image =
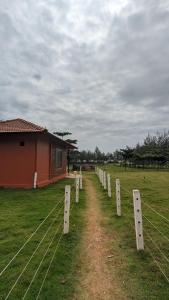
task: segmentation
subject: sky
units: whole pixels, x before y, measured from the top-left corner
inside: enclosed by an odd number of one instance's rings
[[[45,127],[51,132],[68,130],[73,133],[72,138],[78,140],[79,149],[94,149],[97,144],[102,151],[110,152],[128,145],[133,146],[138,142],[142,142],[146,135],[169,129],[169,0],[50,0],[0,0],[0,120],[16,118],[22,118]]]

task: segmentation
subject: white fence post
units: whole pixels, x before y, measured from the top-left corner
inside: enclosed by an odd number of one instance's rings
[[[70,185],[66,185],[65,188],[65,197],[64,212],[64,234],[67,234],[69,231],[69,220],[70,204],[70,189],[71,189]]]
[[[80,175],[82,174],[82,170],[81,169],[82,169],[80,164]]]
[[[120,187],[120,180],[118,179],[116,179],[116,201],[117,215],[120,216],[121,216],[121,202]]]
[[[76,184],[76,195],[75,202],[78,203],[79,201],[79,178],[80,177],[76,176],[76,182],[75,180]]]
[[[107,189],[107,185],[106,178],[107,180],[106,176],[107,177],[106,175],[106,171],[104,171],[103,174],[103,186],[105,191]]]
[[[99,179],[101,184],[102,180],[101,177],[102,175],[101,176],[101,172],[102,174],[101,169],[99,169]]]
[[[103,187],[104,185],[104,172],[105,171],[101,170],[101,183]]]
[[[141,203],[141,199],[139,190],[133,190],[133,195],[134,213],[135,224],[136,240],[137,250],[144,250],[144,242],[143,233],[142,216]]]
[[[35,190],[37,186],[37,172],[35,172],[34,175],[34,181],[33,186]]]
[[[82,191],[83,187],[83,177],[81,173],[79,180],[80,180],[80,188]]]
[[[111,197],[111,179],[110,174],[107,174],[107,183],[108,193],[108,197],[112,198]]]

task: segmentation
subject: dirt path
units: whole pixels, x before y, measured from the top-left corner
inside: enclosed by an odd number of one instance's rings
[[[119,282],[116,283],[115,276],[108,266],[108,264],[111,264],[113,270],[113,262],[109,260],[110,256],[112,258],[113,256],[109,249],[108,242],[110,243],[109,237],[105,234],[101,225],[103,218],[102,214],[97,197],[96,190],[91,180],[87,178],[86,181],[87,203],[86,215],[85,216],[86,225],[83,237],[82,238],[82,250],[80,258],[79,269],[79,282],[74,299],[82,300],[122,300],[126,299],[122,293]]]

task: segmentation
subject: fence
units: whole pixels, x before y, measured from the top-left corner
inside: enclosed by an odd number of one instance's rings
[[[119,218],[124,216],[124,211],[122,214],[122,209],[123,207],[126,215],[130,209],[130,213],[131,219],[130,217],[128,226],[132,228],[132,232],[135,231],[136,247],[138,251],[142,250],[143,251],[145,250],[150,255],[154,262],[157,267],[168,283],[169,283],[168,266],[169,261],[168,254],[168,245],[169,239],[167,235],[153,220],[153,216],[150,216],[150,212],[159,218],[163,228],[169,228],[169,219],[144,200],[144,194],[138,190],[134,189],[131,191],[123,187],[122,183],[121,183],[119,178],[116,179],[114,183],[115,188],[114,189],[116,208],[116,214]],[[102,186],[105,186],[104,179],[105,181],[106,176],[102,174],[106,172],[96,166],[95,171],[97,175]],[[111,186],[112,180],[110,174],[107,174],[107,186],[108,190],[106,190],[108,197],[112,199],[112,190]],[[122,197],[122,195],[127,195],[127,198],[132,200],[133,204],[130,202],[126,203]],[[156,233],[158,233],[158,238],[156,237]]]
[[[11,285],[9,290],[6,292],[5,290],[6,295],[4,298],[5,300],[12,296],[14,290],[23,278],[34,257],[38,254],[40,250],[43,251],[43,247],[45,247],[45,250],[40,257],[40,261],[36,269],[32,269],[32,276],[22,298],[23,299],[27,298],[28,293],[32,286],[40,270],[41,270],[42,281],[38,293],[34,299],[39,299],[45,282],[48,274],[51,267],[57,251],[60,245],[63,235],[68,234],[70,229],[69,223],[71,212],[75,205],[78,205],[79,199],[79,189],[82,189],[82,174],[75,177],[76,184],[72,186],[75,187],[75,192],[74,199],[72,199],[71,192],[71,186],[66,184],[65,189],[65,193],[64,197],[59,200],[49,212],[44,219],[30,235],[27,239],[23,244],[3,268],[0,272],[0,277],[1,279],[6,276],[6,272],[15,264],[17,263],[17,257],[23,255],[23,250],[27,248],[35,235],[38,242],[36,246],[31,255],[27,257],[27,262],[22,261],[23,265],[17,277]],[[49,260],[48,268],[43,272],[43,264],[47,256]],[[41,237],[39,231],[42,230],[43,234]],[[53,252],[51,256],[51,251]],[[42,272],[44,273],[42,277]]]

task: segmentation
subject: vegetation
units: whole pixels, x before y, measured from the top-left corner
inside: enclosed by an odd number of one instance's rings
[[[125,172],[125,168],[108,165],[103,167],[106,171],[111,174],[112,182],[115,182],[115,178],[120,178],[121,183],[122,205],[122,217],[116,217],[115,194],[115,188],[113,184],[112,188],[113,192],[112,201],[107,197],[107,193],[103,190],[96,176],[92,175],[92,179],[97,186],[98,194],[105,217],[105,222],[102,224],[109,233],[112,233],[112,239],[117,243],[110,243],[110,247],[117,258],[116,272],[118,277],[122,281],[129,299],[135,299],[140,300],[151,299],[168,299],[169,291],[169,284],[157,266],[158,263],[169,279],[169,259],[168,252],[169,230],[169,204],[168,197],[169,191],[168,187],[169,177],[168,173],[159,171],[159,172],[134,169],[129,169]],[[132,189],[140,189],[142,200],[143,223],[144,229],[145,251],[137,252],[136,248],[132,199]],[[150,205],[154,210],[153,212],[150,208]],[[164,218],[160,217],[159,212]]]
[[[110,153],[105,154],[105,153],[100,151],[100,149],[96,146],[95,150],[93,152],[89,150],[75,151],[71,153],[71,163],[91,162],[103,163],[105,161],[109,161],[113,159],[113,155]]]
[[[111,153],[107,153],[101,152],[97,146],[93,152],[89,150],[77,151],[72,152],[70,159],[71,163],[93,162],[98,163],[104,163],[102,162],[110,163],[108,162],[119,163],[125,167],[139,167],[143,168],[147,167],[158,168],[168,168],[169,164],[169,132],[159,133],[153,136],[149,135],[144,139],[143,144],[138,143],[135,147],[131,147],[127,146],[123,149],[117,150]]]
[[[168,190],[169,173],[160,171],[128,169],[110,164],[102,167],[111,174],[111,178],[114,183],[116,178],[120,178],[122,201],[122,217],[116,217],[115,194],[114,184],[112,188],[112,201],[107,197],[107,193],[102,189],[96,176],[91,173],[90,177],[97,188],[98,196],[104,217],[101,225],[110,237],[108,253],[108,264],[122,283],[129,299],[145,300],[168,299],[169,291],[169,285],[162,272],[169,278],[169,261],[168,252],[169,230],[169,211]],[[0,268],[1,272],[31,234],[45,218],[54,206],[58,204],[56,209],[21,252],[2,275],[0,285],[0,298],[4,299],[13,285],[52,222],[54,221],[52,228],[49,232],[9,297],[13,300],[22,299],[55,232],[59,224],[63,222],[63,210],[64,188],[65,184],[72,184],[72,180],[64,180],[45,188],[33,190],[0,190],[0,205],[1,215],[0,224],[1,228],[0,239]],[[70,233],[62,238],[40,295],[40,299],[54,299],[57,294],[57,299],[73,299],[74,291],[78,284],[78,268],[77,264],[81,246],[80,242],[84,223],[85,195],[82,191],[78,205],[74,205],[71,210]],[[137,252],[136,247],[132,199],[132,189],[139,189],[142,197],[142,205],[145,247],[145,251]],[[42,283],[59,238],[62,232],[61,227],[45,258],[25,299],[35,300]],[[111,250],[116,259],[116,263],[113,269],[111,265]],[[74,199],[74,190],[72,186],[72,199]],[[59,216],[55,219],[59,212]]]
[[[169,158],[169,132],[167,133],[161,133],[163,134],[157,133],[156,135],[152,136],[148,135],[144,140],[143,144],[141,146],[139,143],[133,148],[126,146],[126,148],[116,152],[116,155],[119,156],[118,159],[123,161],[126,167],[127,164],[136,167],[134,166],[139,166],[146,167],[144,166],[153,167],[164,167],[168,166]]]
[[[60,132],[56,131],[58,132],[53,132],[53,134],[63,138],[64,137],[68,135],[69,135],[73,134],[71,132],[63,131],[58,131]]]
[[[64,188],[65,184],[73,184],[72,180],[64,180],[57,183],[41,189],[31,190],[0,190],[0,206],[1,214],[0,225],[1,229],[0,238],[0,268],[1,272],[14,255],[21,247],[32,233],[45,218],[54,206],[58,203],[57,207],[43,225],[32,238],[30,241],[1,276],[0,289],[0,298],[5,300],[5,298],[34,251],[52,222],[54,222],[51,228],[20,279],[8,299],[17,300],[22,298],[30,283],[49,244],[55,233],[57,227],[59,229],[49,250],[25,299],[35,299],[37,295],[48,267],[58,241],[61,236],[63,227],[63,210]],[[52,264],[40,295],[40,299],[55,299],[57,294],[57,299],[71,299],[74,292],[74,286],[76,279],[74,275],[76,267],[76,259],[79,254],[79,245],[83,223],[83,218],[82,213],[85,207],[84,192],[80,192],[80,202],[73,206],[75,193],[72,185],[72,207],[70,221],[70,233],[62,237]]]

